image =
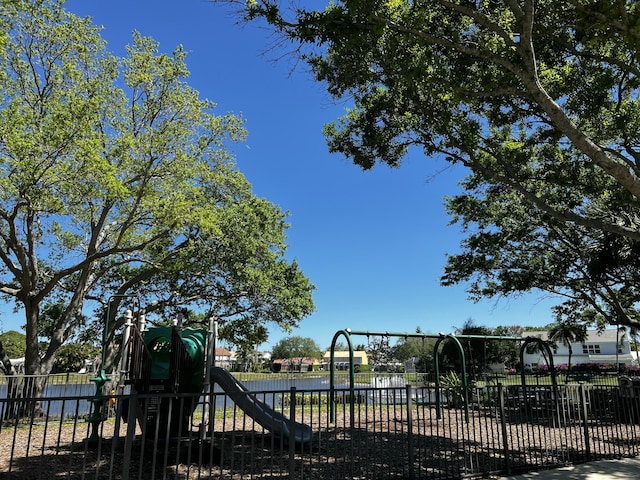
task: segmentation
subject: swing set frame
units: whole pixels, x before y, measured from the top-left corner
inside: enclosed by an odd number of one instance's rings
[[[525,348],[530,344],[536,343],[545,354],[551,374],[553,390],[557,399],[557,381],[553,359],[553,354],[547,342],[538,337],[526,337],[510,336],[450,334],[440,333],[436,334],[418,333],[408,333],[365,331],[355,331],[348,328],[337,331],[332,340],[330,351],[330,389],[329,393],[330,415],[330,422],[335,422],[335,345],[340,337],[344,337],[347,343],[349,352],[349,384],[351,419],[352,424],[354,417],[355,382],[354,355],[352,336],[383,337],[437,339],[433,351],[434,367],[435,373],[436,403],[437,417],[441,418],[441,405],[439,391],[441,387],[440,382],[439,348],[446,341],[452,341],[460,355],[462,374],[462,391],[464,399],[465,419],[469,422],[469,405],[468,398],[469,390],[465,354],[460,339],[491,340],[522,342],[520,348],[520,364],[523,365]],[[526,373],[521,367],[521,385],[526,388]]]

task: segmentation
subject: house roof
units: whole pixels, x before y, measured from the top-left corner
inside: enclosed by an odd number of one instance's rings
[[[218,356],[230,356],[230,357],[234,355],[233,352],[230,351],[225,348],[221,347],[216,347],[215,351],[215,355]]]

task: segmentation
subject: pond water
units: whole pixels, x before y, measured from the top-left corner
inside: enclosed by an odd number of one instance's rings
[[[286,377],[270,378],[267,374],[264,378],[241,381],[241,383],[261,401],[272,407],[280,405],[282,396],[288,396],[291,388],[295,386],[297,393],[304,394],[310,392],[317,394],[328,391],[330,387],[328,375],[309,376],[305,375],[290,375]],[[95,394],[95,383],[60,383],[46,385],[43,397],[50,400],[42,402],[42,407],[45,413],[51,416],[79,416],[88,415],[91,411],[91,400]],[[376,389],[376,398],[382,401],[404,398],[406,381],[401,375],[380,377],[372,376],[368,384],[358,383],[354,387],[360,391],[360,395],[371,397]],[[215,385],[214,390],[216,408],[221,408],[232,403],[231,399],[225,395],[218,385]],[[341,376],[336,383],[336,389],[349,389],[349,383]],[[4,382],[0,387],[0,399],[7,399],[7,386]],[[4,406],[0,402],[0,409]]]
[[[90,399],[95,393],[96,389],[95,384],[78,383],[66,384],[46,384],[43,394],[43,400],[41,403],[44,414],[51,416],[81,416],[90,413],[91,409],[91,404]],[[0,384],[0,399],[7,399],[7,384]],[[0,410],[4,406],[4,402],[0,404]]]

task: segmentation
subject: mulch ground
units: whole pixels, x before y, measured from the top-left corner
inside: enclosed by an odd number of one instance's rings
[[[217,418],[213,426],[213,435],[200,439],[196,425],[186,437],[164,441],[161,435],[154,437],[113,418],[101,424],[99,440],[95,445],[87,441],[92,429],[84,419],[26,424],[4,423],[0,431],[0,479],[33,480],[57,478],[120,479],[127,475],[132,479],[245,478],[287,478],[290,472],[304,472],[304,478],[330,479],[408,478],[412,474],[420,478],[458,478],[471,475],[487,475],[493,472],[526,470],[532,466],[546,467],[586,461],[586,449],[602,458],[637,455],[640,448],[640,429],[633,423],[587,425],[577,417],[534,417],[521,411],[514,411],[509,418],[499,419],[492,410],[470,410],[468,420],[463,409],[445,409],[440,414],[431,406],[414,407],[409,413],[403,405],[355,405],[353,418],[348,408],[339,408],[334,422],[330,424],[326,410],[304,411],[300,420],[310,425],[315,434],[312,442],[304,447],[292,446],[271,434],[239,411],[231,418]],[[586,426],[590,431],[587,447],[584,434]]]

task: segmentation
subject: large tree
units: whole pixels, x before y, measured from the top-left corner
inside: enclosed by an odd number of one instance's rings
[[[321,351],[319,346],[312,338],[299,336],[290,336],[280,339],[274,346],[271,353],[271,359],[278,359],[303,358],[303,357],[319,359],[321,356]]]
[[[24,310],[26,327],[26,372],[32,374],[49,373],[57,351],[83,320],[88,299],[103,300],[118,294],[137,295],[145,300],[158,299],[163,306],[174,293],[180,295],[179,305],[197,306],[200,300],[212,306],[222,290],[236,297],[239,312],[249,299],[254,300],[250,320],[257,322],[274,321],[286,327],[295,324],[312,310],[312,286],[295,264],[284,259],[284,215],[276,206],[253,197],[247,182],[236,169],[228,146],[246,137],[242,119],[232,114],[215,115],[212,102],[202,99],[186,82],[185,52],[179,47],[171,54],[160,53],[155,41],[135,33],[125,58],[116,58],[106,50],[98,28],[89,20],[66,13],[58,0],[26,0],[3,4],[0,23],[8,41],[2,43],[0,69],[0,292]],[[47,326],[48,341],[44,350],[39,347],[41,311],[45,303],[65,306]],[[245,223],[234,237],[226,238],[235,223],[242,224],[245,212],[263,219]],[[246,234],[246,244],[236,251],[231,241],[237,241]],[[216,256],[224,250],[224,260],[218,265]],[[250,240],[257,258],[250,258]],[[263,274],[263,264],[271,270]]]
[[[321,8],[289,8],[290,3],[276,0],[253,0],[242,3],[245,21],[264,20],[295,46],[292,50],[309,63],[317,79],[336,97],[352,99],[353,106],[342,119],[325,127],[331,151],[343,153],[366,170],[381,162],[397,167],[410,149],[421,148],[427,156],[442,156],[451,162],[463,164],[486,183],[517,193],[519,204],[536,211],[541,219],[588,231],[591,239],[603,234],[610,245],[640,241],[640,150],[639,82],[640,6],[636,1],[574,0],[513,0],[491,1],[447,0],[342,0]],[[630,295],[632,306],[639,297],[635,289]]]
[[[571,312],[575,317],[603,328],[607,325],[619,324],[633,326],[640,325],[640,316],[637,306],[640,283],[639,242],[610,233],[560,221],[538,210],[518,193],[504,185],[487,183],[479,175],[472,175],[463,182],[465,193],[447,199],[447,209],[455,223],[460,223],[467,237],[462,241],[462,253],[449,255],[442,282],[445,286],[465,282],[473,299],[521,294],[535,289],[563,301],[555,313]],[[554,197],[567,197],[571,193],[562,193],[557,189]],[[547,202],[554,201],[549,193]],[[579,192],[574,192],[578,202]]]

